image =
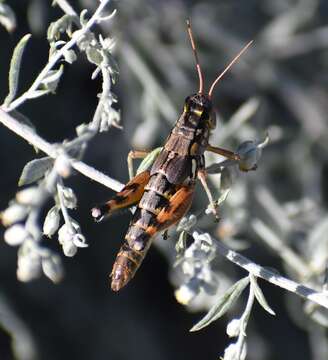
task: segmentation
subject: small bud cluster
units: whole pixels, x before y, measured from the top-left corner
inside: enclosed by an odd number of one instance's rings
[[[39,209],[48,197],[47,191],[46,193],[44,186],[31,186],[20,191],[16,194],[16,198],[1,214],[2,224],[7,227],[4,235],[4,239],[7,244],[11,246],[18,246],[17,275],[18,280],[25,282],[38,278],[42,272],[50,279],[54,282],[58,282],[62,279],[63,272],[60,258],[50,250],[43,248],[40,244],[40,232],[36,223],[35,219]],[[58,228],[59,218],[58,210],[53,208],[50,217],[48,213],[45,228],[48,234],[54,234],[56,225]]]
[[[212,272],[210,263],[214,258],[216,249],[212,239],[208,234],[199,234],[196,232],[193,233],[194,242],[184,251],[183,256],[179,262],[184,277],[183,284],[175,291],[175,295],[178,301],[183,304],[187,304],[197,296],[201,290],[203,290],[208,293],[213,293],[217,287],[217,282]]]
[[[42,272],[53,282],[58,282],[62,278],[63,272],[61,261],[59,257],[50,250],[40,245],[42,234],[37,221],[39,210],[43,205],[50,195],[49,189],[52,189],[55,197],[59,202],[49,210],[45,218],[43,225],[43,235],[50,238],[58,232],[58,239],[65,255],[71,257],[75,255],[78,248],[87,247],[86,241],[81,232],[79,224],[68,215],[67,209],[75,209],[77,205],[77,199],[72,189],[59,184],[58,169],[56,166],[57,158],[52,172],[45,174],[44,181],[40,182],[39,186],[31,186],[19,191],[16,195],[16,199],[10,203],[9,207],[1,213],[1,220],[3,225],[7,227],[4,235],[4,239],[7,244],[11,246],[18,246],[17,277],[20,281],[30,281],[40,276]],[[32,168],[28,163],[28,170],[25,169],[24,176],[24,181],[28,182],[37,172],[37,166],[35,163]],[[65,222],[60,228],[61,212],[63,215]],[[57,182],[57,187],[52,184]]]
[[[51,208],[45,220],[44,227],[46,227],[47,219],[49,219],[49,223],[54,226],[48,228],[55,229],[55,232],[51,231],[51,235],[58,230],[58,241],[62,247],[65,256],[72,257],[77,253],[78,248],[83,248],[88,246],[85,237],[82,235],[80,226],[68,213],[67,209],[75,209],[77,205],[77,199],[73,190],[73,189],[63,186],[63,184],[57,184],[57,190],[59,202],[59,206]],[[59,212],[58,207],[62,213],[64,220],[64,224],[58,229],[59,225]]]
[[[235,343],[231,343],[225,350],[223,360],[244,360],[246,359],[247,351],[247,347],[245,342],[243,345],[241,350],[239,344]]]
[[[119,72],[118,66],[112,54],[115,42],[112,38],[108,37],[104,39],[101,35],[98,36],[87,27],[88,22],[87,15],[87,11],[83,10],[80,15],[78,25],[76,17],[72,16],[66,14],[51,24],[48,30],[48,40],[50,44],[50,52],[52,56],[61,51],[64,59],[67,63],[72,64],[77,58],[76,50],[70,49],[63,51],[67,42],[63,39],[63,34],[76,41],[77,48],[86,55],[89,62],[97,67],[91,76],[94,80],[101,72],[103,79],[103,90],[99,96],[99,101],[93,122],[99,132],[107,131],[112,126],[120,128],[120,112],[113,107],[113,103],[117,102],[115,95],[111,91],[111,83],[116,83]],[[94,20],[97,24],[109,19],[115,15],[115,10],[111,15],[104,17],[100,16]],[[60,160],[58,166],[60,171],[62,166],[65,174],[69,167],[65,165],[64,161]],[[80,27],[73,32],[73,27],[77,25]]]
[[[27,282],[40,277],[42,272],[52,281],[56,283],[60,282],[63,276],[63,270],[61,261],[60,257],[49,250],[41,247],[30,238],[29,241],[25,241],[23,245],[20,248],[18,254],[17,279],[23,282]]]
[[[35,129],[30,120],[22,116],[22,125],[27,133],[22,137],[35,139],[33,145],[37,148],[46,149],[46,156],[31,161],[25,165],[19,181],[20,186],[30,185],[39,181],[38,186],[32,186],[18,192],[15,200],[11,202],[8,208],[1,213],[1,223],[7,227],[4,238],[7,243],[12,246],[19,246],[17,275],[20,280],[25,281],[31,280],[39,276],[42,272],[54,282],[59,281],[62,275],[60,259],[49,250],[41,246],[42,234],[50,238],[58,232],[58,239],[65,255],[70,257],[75,255],[78,248],[87,247],[86,241],[77,222],[71,218],[67,211],[76,208],[77,200],[73,190],[63,185],[63,179],[71,175],[73,161],[82,157],[88,141],[98,132],[107,130],[111,126],[119,127],[120,113],[111,106],[116,102],[116,98],[111,91],[111,86],[116,80],[118,73],[118,67],[112,55],[112,50],[115,44],[111,37],[105,39],[93,32],[93,25],[106,21],[115,15],[115,11],[107,16],[103,16],[108,1],[99,2],[98,9],[88,18],[87,10],[83,10],[79,17],[71,7],[70,14],[65,14],[49,25],[47,35],[49,46],[49,61],[45,67],[27,91],[20,96],[17,96],[18,83],[22,56],[31,36],[27,34],[18,43],[13,52],[9,73],[9,92],[4,103],[4,108],[8,113],[16,108],[29,99],[36,98],[55,92],[64,72],[64,67],[75,62],[80,52],[85,53],[87,58],[96,68],[92,75],[93,79],[101,72],[103,80],[102,92],[99,96],[99,102],[91,123],[79,125],[76,129],[77,137],[70,141],[64,141],[59,145],[49,143],[33,138]],[[14,25],[15,19],[11,16],[9,7],[0,3],[0,11],[2,15],[0,22],[10,30]],[[40,211],[51,195],[55,198],[55,204],[48,212],[43,224],[43,234],[40,228],[38,220]],[[65,221],[61,226],[61,219]]]
[[[85,238],[81,233],[80,226],[73,220],[71,220],[71,226],[65,223],[58,231],[58,240],[61,245],[63,249],[64,255],[68,257],[72,257],[76,254],[79,247],[83,248],[88,246],[86,242]]]

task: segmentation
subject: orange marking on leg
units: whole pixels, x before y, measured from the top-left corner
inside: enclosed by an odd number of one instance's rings
[[[182,186],[171,198],[168,205],[162,209],[156,218],[158,225],[146,230],[148,234],[154,230],[155,232],[164,230],[177,222],[184,216],[191,206],[194,192],[194,184],[188,186]]]
[[[92,215],[97,221],[101,221],[105,215],[111,215],[113,211],[123,208],[131,206],[139,202],[144,192],[144,189],[148,182],[150,177],[150,173],[148,170],[141,173],[136,176],[126,184],[122,191],[118,192],[113,198],[103,205],[96,207],[92,209]]]

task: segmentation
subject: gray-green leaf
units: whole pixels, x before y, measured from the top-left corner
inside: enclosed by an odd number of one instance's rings
[[[24,168],[20,177],[18,184],[20,186],[30,184],[40,179],[44,176],[45,172],[49,170],[53,165],[53,161],[54,160],[49,157],[44,157],[42,158],[33,160],[27,163]]]
[[[257,281],[256,277],[250,274],[251,284],[252,289],[256,298],[259,303],[266,311],[272,315],[275,315],[275,313],[268,304],[265,298],[263,293],[258,284]]]
[[[148,169],[153,163],[159,154],[162,149],[162,147],[158,147],[148,154],[143,161],[142,161],[137,170],[137,174],[138,174]]]
[[[89,46],[86,50],[86,53],[88,61],[98,66],[100,66],[103,60],[103,57],[101,53],[98,48],[93,46]]]
[[[47,90],[54,93],[58,85],[60,79],[63,73],[64,68],[63,63],[59,68],[59,69],[54,70],[50,70],[45,78],[42,80],[41,85],[41,90]]]
[[[61,17],[61,18],[54,22],[49,25],[47,33],[47,37],[49,42],[53,42],[59,39],[60,39],[61,33],[65,32],[69,34],[71,33],[72,24],[76,21],[76,17],[71,15],[66,14]]]
[[[45,95],[50,93],[52,91],[48,89],[44,89],[40,90],[35,90],[32,92],[25,93],[27,94],[26,98],[29,99],[34,99]]]
[[[11,8],[6,4],[0,3],[0,24],[4,26],[8,32],[11,32],[15,30],[16,26],[16,18],[15,14]]]
[[[18,85],[19,74],[20,70],[21,62],[24,50],[27,43],[31,36],[31,34],[26,34],[18,43],[14,50],[13,55],[11,59],[9,74],[9,92],[7,96],[4,101],[4,104],[7,106],[11,103],[15,96],[17,91]]]
[[[248,276],[238,281],[233,285],[220,297],[218,301],[201,320],[190,329],[191,332],[197,331],[207,326],[214,321],[221,317],[226,313],[239,297],[248,284],[250,280]]]

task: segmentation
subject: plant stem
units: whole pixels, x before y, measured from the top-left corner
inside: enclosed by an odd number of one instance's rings
[[[57,63],[69,49],[73,47],[89,30],[97,21],[101,12],[110,1],[111,0],[102,0],[94,13],[87,23],[81,29],[74,33],[73,37],[65,44],[62,48],[52,55],[47,64],[39,74],[29,89],[23,94],[7,106],[2,106],[2,109],[7,112],[9,112],[18,107],[27,100],[32,93],[40,86],[42,82],[49,72]]]
[[[274,272],[255,263],[249,259],[238,253],[228,248],[221,242],[212,237],[212,238],[216,245],[218,252],[227,259],[237,265],[241,267],[250,273],[255,276],[263,279],[286,290],[291,292],[316,303],[328,309],[328,297],[326,293],[316,291],[310,288],[293,281],[282,276]]]
[[[36,134],[34,130],[27,126],[19,122],[10,115],[4,111],[0,107],[0,122],[9,129],[27,141],[27,142],[36,147],[49,156],[55,160],[58,155],[58,145],[54,146],[41,138],[40,136]],[[124,185],[119,182],[109,177],[88,165],[80,161],[75,160],[71,158],[71,166],[76,170],[87,177],[103,185],[116,191],[120,191]]]

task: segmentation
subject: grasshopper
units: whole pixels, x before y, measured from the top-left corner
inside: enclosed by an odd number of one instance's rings
[[[118,209],[137,205],[137,209],[132,218],[122,246],[113,265],[111,287],[113,291],[118,291],[132,279],[143,260],[151,244],[152,239],[156,233],[165,231],[171,226],[175,224],[184,216],[191,206],[195,189],[196,180],[199,179],[205,189],[215,216],[217,217],[217,207],[207,186],[204,156],[205,151],[213,152],[233,160],[239,160],[239,156],[231,151],[209,145],[210,132],[216,127],[216,116],[211,99],[214,88],[222,77],[252,43],[251,41],[244,47],[213,82],[207,94],[204,91],[204,80],[198,57],[192,32],[190,21],[187,21],[187,28],[196,64],[199,81],[199,89],[197,93],[186,98],[182,114],[171,131],[161,151],[150,169],[142,172],[130,180],[116,196],[107,202],[92,209],[92,216],[98,222]],[[140,151],[132,151],[129,155],[131,159],[145,157],[148,153]]]

